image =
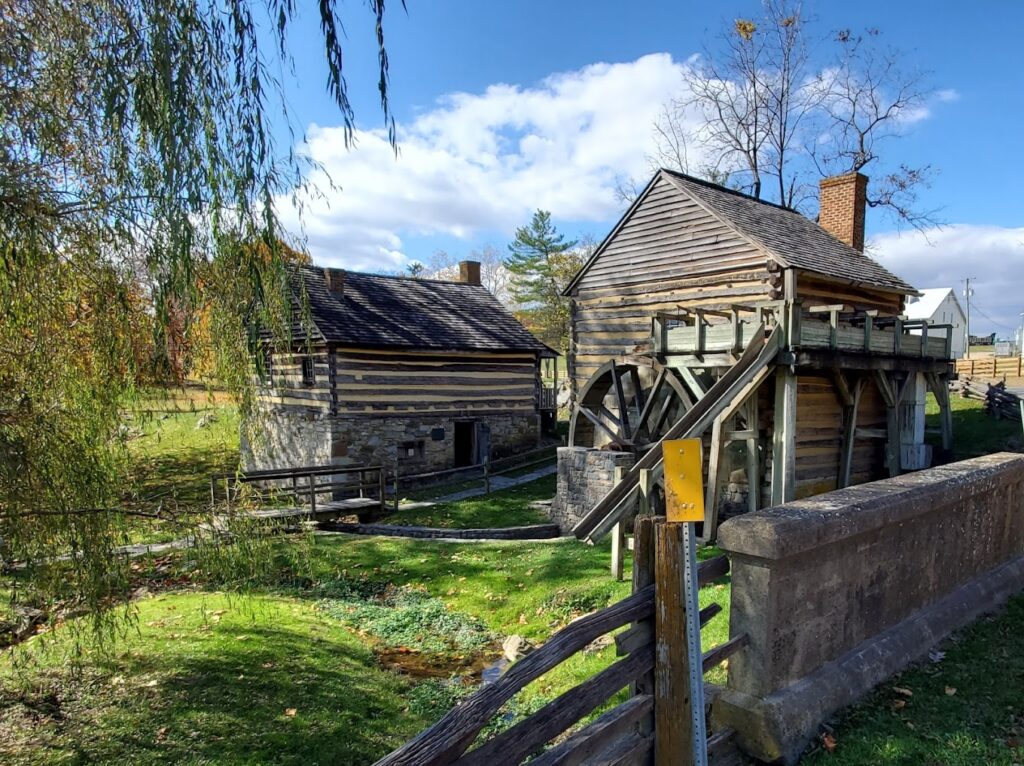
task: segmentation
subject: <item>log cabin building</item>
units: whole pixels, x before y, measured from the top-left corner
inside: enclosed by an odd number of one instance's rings
[[[541,380],[542,363],[553,371],[556,353],[535,338],[481,285],[479,262],[463,261],[458,282],[365,274],[333,268],[300,267],[293,276],[297,307],[304,287],[309,319],[293,324],[294,352],[269,356],[260,398],[266,425],[260,445],[242,444],[247,470],[333,465],[381,465],[408,474],[472,465],[538,446],[543,420],[553,423],[555,390]]]
[[[926,466],[932,455],[924,434],[924,396],[930,387],[943,406],[943,447],[948,448],[950,436],[945,381],[951,373],[948,328],[910,323],[901,315],[915,288],[863,253],[867,178],[857,173],[822,180],[818,224],[791,210],[684,174],[660,170],[565,290],[573,305],[568,371],[573,394],[569,446],[560,457],[559,492],[554,511],[557,521],[590,539],[607,530],[611,517],[623,514],[623,498],[601,501],[612,485],[598,482],[596,491],[578,486],[589,476],[608,478],[603,463],[627,470],[636,461],[654,465],[656,459],[644,457],[706,395],[722,396],[731,375],[747,385],[735,401],[714,403],[709,419],[694,413],[689,435],[705,438],[706,510],[705,537],[713,536],[719,511],[755,509]],[[776,347],[759,370],[734,371],[748,348]],[[635,500],[637,477],[630,472],[627,488]],[[593,454],[593,447],[619,452],[614,458]]]

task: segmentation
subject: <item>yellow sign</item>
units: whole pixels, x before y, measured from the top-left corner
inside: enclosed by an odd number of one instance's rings
[[[698,438],[663,441],[663,456],[667,517],[668,522],[702,522],[704,518],[704,492],[702,470],[702,441]]]

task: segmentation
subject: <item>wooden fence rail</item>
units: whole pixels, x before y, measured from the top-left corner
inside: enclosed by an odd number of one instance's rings
[[[535,755],[530,763],[545,766],[601,762],[627,764],[646,762],[654,751],[656,734],[654,724],[660,694],[652,679],[668,675],[674,684],[684,682],[678,668],[666,668],[653,627],[657,608],[664,610],[663,599],[674,591],[663,587],[661,597],[654,582],[655,544],[666,532],[650,517],[637,519],[634,571],[634,593],[618,603],[578,619],[553,635],[544,645],[511,666],[498,680],[478,690],[437,722],[397,750],[377,762],[376,766],[514,766]],[[632,626],[615,637],[621,659],[550,702],[535,713],[469,751],[483,729],[506,702],[527,685],[588,646],[594,639],[628,625]],[[548,750],[541,752],[547,744],[570,729],[628,685],[632,696]],[[698,569],[698,585],[704,585],[729,573],[728,559],[721,556],[703,562]],[[742,636],[712,649],[701,657],[705,672],[743,646]],[[721,610],[715,604],[701,610],[702,625]],[[659,640],[685,642],[685,630]]]

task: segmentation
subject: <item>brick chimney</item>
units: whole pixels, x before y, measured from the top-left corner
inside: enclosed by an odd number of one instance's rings
[[[867,177],[855,172],[820,180],[819,213],[819,225],[835,237],[858,250],[863,251],[864,243]]]
[[[459,282],[472,285],[481,286],[481,265],[479,261],[465,260],[459,263]]]
[[[323,272],[324,277],[328,290],[337,297],[343,296],[344,292],[345,271],[343,269],[324,267]]]

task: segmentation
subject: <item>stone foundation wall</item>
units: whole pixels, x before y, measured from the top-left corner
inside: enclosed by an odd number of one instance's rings
[[[741,746],[758,760],[794,763],[823,720],[926,653],[934,644],[1024,588],[1024,455],[1000,453],[840,490],[734,518],[722,524],[717,542],[732,560],[731,636],[747,635],[749,644],[729,661],[728,687],[712,708],[718,724],[736,729]]]
[[[249,443],[242,428],[241,437],[241,451],[244,470],[260,470],[325,465],[331,464],[332,424],[328,413],[323,411],[288,409],[268,412],[262,428],[260,439],[254,444]]]
[[[340,466],[383,465],[390,470],[398,463],[400,472],[409,474],[451,468],[455,459],[454,431],[456,421],[473,421],[489,431],[490,456],[495,459],[538,447],[540,437],[540,418],[538,414],[474,415],[466,418],[422,416],[369,417],[280,410],[269,414],[266,421],[264,442],[255,449],[243,441],[244,464],[247,470],[294,467],[305,465],[335,465]]]
[[[558,524],[563,534],[567,534],[584,515],[609,493],[614,485],[615,467],[622,467],[623,471],[628,471],[636,461],[633,453],[607,451],[582,447],[560,447],[558,451],[557,480],[557,494],[552,504],[551,519]]]

